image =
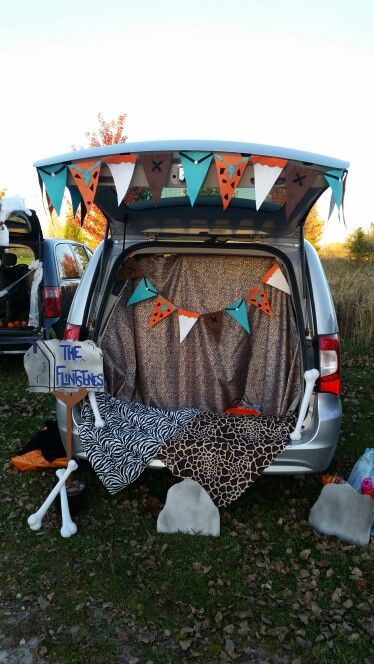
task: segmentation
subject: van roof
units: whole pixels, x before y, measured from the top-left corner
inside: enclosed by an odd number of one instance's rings
[[[120,154],[141,153],[145,152],[190,151],[228,152],[275,157],[302,162],[307,165],[313,164],[326,167],[347,170],[349,166],[349,162],[323,155],[287,148],[251,143],[211,140],[165,140],[163,141],[154,141],[127,143],[122,143],[97,147],[83,150],[79,150],[41,159],[33,164],[37,168],[63,162],[69,162],[73,160],[84,159]]]

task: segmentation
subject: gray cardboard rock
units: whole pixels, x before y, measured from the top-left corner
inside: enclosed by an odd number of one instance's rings
[[[168,491],[165,505],[163,509],[160,513],[157,522],[157,531],[163,533],[169,533],[182,532],[190,534],[199,534],[216,536],[220,536],[220,518],[219,511],[208,494],[202,486],[193,480],[186,479],[181,482],[172,486]]]
[[[349,484],[335,484],[331,483],[324,486],[318,499],[311,509],[309,516],[309,524],[319,532],[328,535],[333,535],[343,540],[365,547],[369,542],[371,529],[374,517],[374,501],[370,496],[358,494]]]

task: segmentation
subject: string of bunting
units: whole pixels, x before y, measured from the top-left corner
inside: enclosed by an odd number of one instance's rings
[[[106,156],[101,159],[78,160],[68,163],[61,163],[38,168],[39,183],[43,194],[43,184],[48,196],[50,206],[60,215],[65,188],[68,187],[74,213],[81,202],[84,211],[88,215],[94,201],[102,165],[104,164],[110,169],[117,195],[119,206],[128,192],[137,162],[141,163],[155,206],[159,203],[163,188],[167,183],[174,154],[165,152]],[[284,159],[258,155],[247,156],[233,153],[219,153],[192,151],[181,151],[179,153],[191,206],[195,203],[213,160],[215,165],[218,183],[224,210],[228,207],[249,162],[253,165],[254,173],[256,208],[258,211],[281,174],[285,170],[286,192],[286,215],[288,219],[313,183],[320,172],[293,164]],[[330,217],[335,204],[340,215],[343,205],[345,182],[345,170],[329,169],[322,173],[331,189]],[[70,172],[74,184],[68,184]]]
[[[148,328],[152,328],[176,311],[178,315],[180,339],[181,344],[200,318],[218,343],[221,336],[224,312],[231,316],[246,332],[250,334],[250,326],[247,309],[247,304],[257,307],[269,316],[273,315],[268,299],[265,292],[264,285],[271,286],[290,294],[289,285],[278,263],[276,261],[260,279],[260,283],[249,289],[247,294],[229,305],[220,311],[204,313],[194,312],[178,307],[162,296],[154,285],[146,276],[142,276],[136,287],[126,303],[128,307],[149,299],[156,298],[153,305],[151,316],[148,322]]]

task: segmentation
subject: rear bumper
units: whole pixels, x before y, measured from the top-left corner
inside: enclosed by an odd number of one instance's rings
[[[322,472],[328,467],[334,454],[340,432],[342,410],[340,398],[330,394],[317,394],[312,415],[310,413],[306,421],[307,425],[303,431],[301,440],[290,442],[283,452],[265,472],[267,474],[301,474]],[[73,410],[73,452],[75,457],[85,459],[86,457],[81,445],[77,431],[77,426],[80,419],[80,409],[76,406]],[[64,405],[61,401],[57,401],[56,413],[61,436],[64,443],[66,438],[66,410]],[[164,468],[163,462],[155,459],[149,464],[149,468]]]
[[[3,331],[0,335],[0,354],[22,354],[36,341],[41,337],[37,333],[34,335],[31,333],[27,334],[27,333],[22,334],[15,332],[11,334],[4,334]]]

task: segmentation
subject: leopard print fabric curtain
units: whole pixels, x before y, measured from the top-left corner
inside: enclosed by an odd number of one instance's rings
[[[127,308],[126,304],[139,280],[127,279],[107,324],[101,342],[103,353],[107,392],[127,401],[136,400],[148,405],[171,409],[191,407],[217,413],[234,406],[260,406],[262,416],[281,416],[294,412],[299,400],[301,389],[301,367],[300,344],[290,295],[267,285],[266,290],[273,316],[269,316],[259,309],[249,305],[248,312],[251,329],[250,335],[228,314],[224,314],[220,342],[216,341],[200,318],[182,343],[179,342],[179,322],[177,313],[173,313],[152,328],[147,327],[153,308],[154,300],[149,299]],[[235,255],[185,255],[145,256],[137,259],[136,275],[142,274],[148,278],[162,295],[177,307],[199,313],[215,312],[223,309],[246,294],[250,288],[258,284],[261,277],[274,262],[273,258]]]

